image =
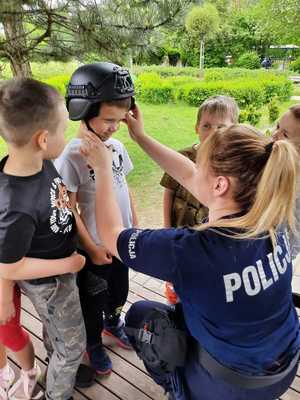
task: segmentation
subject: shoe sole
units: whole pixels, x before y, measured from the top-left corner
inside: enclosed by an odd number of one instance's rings
[[[102,371],[95,369],[96,376],[97,375],[102,376],[106,376],[111,374],[112,370],[113,369],[108,369],[104,371]],[[90,358],[88,352],[86,351],[85,353],[89,360],[90,362]]]
[[[111,369],[104,371],[96,370],[96,375],[103,376],[107,376],[111,374],[112,370],[113,369]]]
[[[117,337],[115,336],[110,332],[105,329],[104,329],[102,333],[103,335],[108,336],[114,339],[119,347],[120,347],[126,350],[133,350],[133,348],[132,347],[125,344]]]

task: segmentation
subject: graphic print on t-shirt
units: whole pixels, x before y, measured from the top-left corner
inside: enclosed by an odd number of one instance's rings
[[[124,165],[123,158],[122,154],[118,153],[112,146],[112,169],[114,182],[120,187],[118,188],[122,188],[124,184]],[[93,181],[95,181],[95,173],[93,169],[88,164],[87,166],[89,170],[89,179]]]
[[[115,149],[113,149],[112,154],[112,168],[113,176],[114,180],[119,187],[122,187],[124,183],[124,171],[123,173],[124,168],[123,163],[123,159],[122,155],[118,153]]]
[[[50,218],[50,226],[51,230],[55,233],[59,232],[64,234],[72,231],[72,211],[70,210],[69,199],[66,188],[61,178],[57,177],[51,182],[50,193],[50,199],[52,212]]]

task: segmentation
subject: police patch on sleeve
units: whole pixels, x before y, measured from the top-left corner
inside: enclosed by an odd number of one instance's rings
[[[141,229],[137,229],[133,231],[129,238],[128,245],[128,253],[129,257],[131,260],[136,258],[136,242],[138,237],[142,231]]]

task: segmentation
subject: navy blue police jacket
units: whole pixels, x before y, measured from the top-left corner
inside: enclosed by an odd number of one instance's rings
[[[299,323],[292,300],[291,282],[292,278],[292,267],[290,250],[286,232],[278,232],[277,247],[273,248],[270,238],[240,240],[222,235],[220,231],[214,230],[197,231],[186,228],[172,229],[155,230],[126,229],[119,235],[117,244],[119,255],[123,263],[135,270],[160,279],[172,282],[182,303],[186,323],[191,335],[212,355],[223,364],[249,374],[262,374],[276,362],[294,354],[300,346]]]

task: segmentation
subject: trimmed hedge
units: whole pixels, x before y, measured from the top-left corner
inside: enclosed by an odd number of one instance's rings
[[[292,84],[286,77],[273,74],[268,76],[264,75],[255,78],[245,79],[241,78],[232,80],[223,80],[201,81],[194,77],[179,76],[179,77],[162,78],[158,73],[151,72],[142,74],[135,81],[137,96],[142,101],[155,104],[171,102],[181,100],[193,106],[199,106],[204,100],[213,95],[220,94],[228,95],[234,97],[242,109],[251,106],[258,108],[265,104],[269,103],[272,98],[277,97],[282,101],[289,99],[292,93]]]
[[[145,73],[155,73],[161,76],[161,77],[182,76],[189,76],[198,77],[199,75],[199,70],[198,68],[190,67],[184,67],[162,66],[158,65],[144,66],[139,66],[135,65],[132,71],[134,75],[138,76]]]
[[[292,93],[292,82],[288,80],[286,76],[272,73],[262,73],[259,71],[247,78],[244,76],[245,70],[234,71],[236,79],[215,79],[202,81],[195,77],[191,77],[183,75],[175,76],[164,78],[157,72],[152,72],[140,74],[135,80],[136,93],[138,100],[148,103],[157,104],[161,104],[178,101],[183,101],[193,106],[199,106],[207,97],[218,94],[228,95],[234,97],[242,109],[252,106],[259,108],[261,105],[269,103],[275,96],[281,101],[288,100]],[[70,76],[66,74],[54,76],[43,81],[53,86],[64,96]],[[208,70],[215,78],[221,73],[215,69],[212,71]],[[225,68],[221,70],[230,70]]]
[[[216,81],[214,82],[200,82],[197,84],[190,84],[185,86],[182,90],[180,97],[182,99],[189,104],[193,106],[199,106],[208,97],[218,94],[221,95],[227,95],[233,97],[242,109],[250,105],[253,105],[260,108],[264,102],[264,90],[258,83],[251,81]]]
[[[260,77],[279,76],[287,76],[289,73],[271,69],[267,71],[263,68],[250,70],[245,68],[240,68],[225,67],[221,68],[209,68],[205,69],[204,74],[204,81],[219,80],[230,80],[242,78]],[[149,66],[134,66],[132,71],[134,76],[138,77],[142,74],[147,73],[155,73],[164,78],[169,77],[174,77],[185,76],[197,78],[199,77],[199,68],[191,67],[178,67],[155,65]]]

